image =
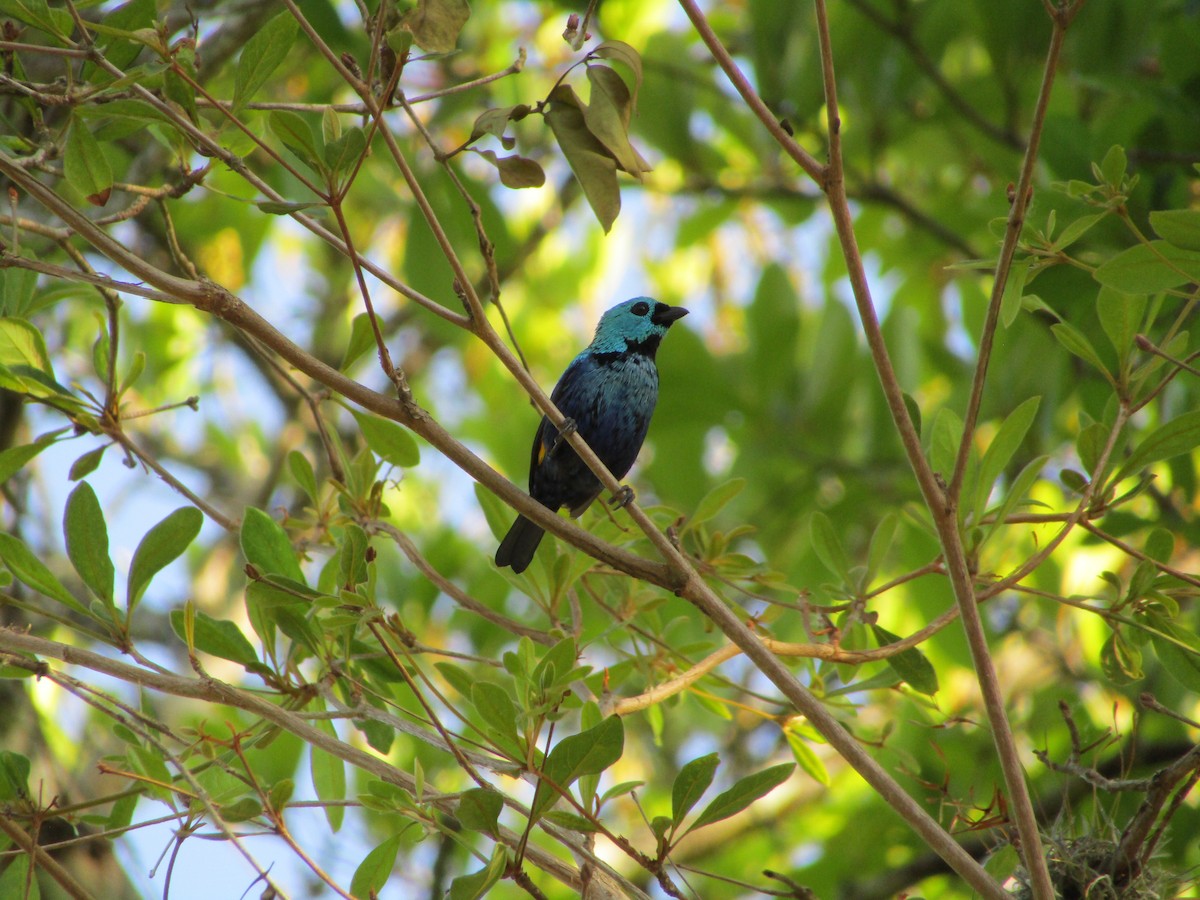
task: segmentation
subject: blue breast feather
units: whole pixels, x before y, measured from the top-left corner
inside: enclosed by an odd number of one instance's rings
[[[643,442],[657,401],[659,379],[654,360],[642,354],[596,353],[586,350],[571,363],[551,395],[551,399],[563,414],[575,422],[579,433],[617,479],[623,478],[632,466]],[[599,482],[564,440],[550,453],[558,437],[557,429],[544,417],[538,429],[530,480],[530,495],[552,509],[567,506],[576,515],[596,498],[601,489]],[[539,466],[536,458],[543,457]]]

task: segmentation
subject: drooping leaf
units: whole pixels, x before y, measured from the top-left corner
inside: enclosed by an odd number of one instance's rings
[[[593,65],[587,67],[587,75],[591,85],[589,103],[583,109],[584,119],[589,131],[608,151],[617,162],[620,168],[640,180],[643,172],[650,169],[631,144],[629,138],[629,127],[632,115],[632,99],[628,88],[622,78],[609,66]]]
[[[631,91],[632,100],[635,105],[640,90],[643,78],[643,69],[641,55],[631,45],[618,40],[604,41],[590,52],[590,56],[606,59],[621,63],[629,69],[634,79]]]
[[[590,131],[584,116],[583,104],[569,85],[559,85],[549,95],[550,105],[545,118],[570,167],[578,180],[593,211],[607,234],[620,211],[621,203],[616,173],[618,164],[605,147]]]

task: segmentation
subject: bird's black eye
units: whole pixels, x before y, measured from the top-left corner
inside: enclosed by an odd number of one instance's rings
[[[638,302],[633,306],[631,311],[638,316],[645,316],[650,310],[650,305],[645,302]]]

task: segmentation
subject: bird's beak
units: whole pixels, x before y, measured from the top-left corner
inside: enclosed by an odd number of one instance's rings
[[[662,326],[668,326],[677,320],[687,315],[689,310],[685,308],[676,306],[671,306],[661,303],[657,303],[650,320],[655,324]]]

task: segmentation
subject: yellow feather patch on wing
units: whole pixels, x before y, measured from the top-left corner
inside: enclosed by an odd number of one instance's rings
[[[543,461],[546,455],[548,448],[547,443],[543,440],[539,445],[538,449],[537,464],[540,465]]]

